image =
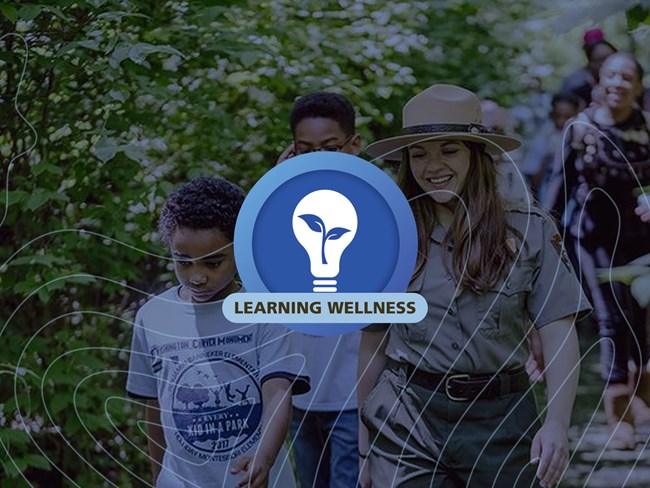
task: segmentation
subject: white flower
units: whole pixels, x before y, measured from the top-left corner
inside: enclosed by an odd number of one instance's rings
[[[160,138],[155,138],[151,140],[151,145],[152,149],[160,151],[166,151],[168,148],[164,140]]]
[[[182,91],[182,87],[176,83],[172,83],[166,88],[172,93],[178,93]]]
[[[164,69],[168,71],[176,72],[180,63],[182,58],[179,56],[174,54],[168,58],[163,62],[163,69]]]
[[[146,213],[147,210],[145,206],[142,202],[138,202],[138,203],[134,205],[130,205],[128,209],[131,213],[136,214],[141,214]]]
[[[197,78],[188,85],[188,90],[191,92],[195,91],[196,89],[200,87],[201,83],[201,79],[199,78]]]
[[[49,141],[54,142],[63,138],[64,137],[69,136],[72,132],[72,131],[68,124],[65,124],[64,126],[58,129],[51,134],[49,136]]]
[[[15,27],[16,31],[16,32],[21,33],[27,32],[31,28],[32,22],[33,21],[28,21],[18,20]]]

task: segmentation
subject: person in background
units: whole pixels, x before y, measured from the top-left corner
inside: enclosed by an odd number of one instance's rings
[[[575,95],[559,93],[553,96],[549,118],[532,141],[525,153],[523,171],[529,180],[531,188],[538,202],[544,201],[545,192],[554,166],[554,160],[562,143],[562,138],[566,122],[578,113],[579,105],[579,100]]]
[[[560,92],[566,94],[571,94],[579,98],[582,102],[581,109],[588,106],[592,100],[592,90],[598,83],[600,69],[605,59],[610,55],[618,51],[612,44],[605,40],[604,34],[601,29],[595,28],[586,31],[583,37],[583,50],[587,59],[587,64],[571,73],[563,79]]]
[[[417,324],[374,325],[363,330],[360,347],[358,393],[362,422],[359,438],[362,487],[409,486],[448,487],[481,486],[531,487],[537,476],[542,487],[554,486],[561,479],[569,458],[567,432],[578,380],[579,356],[574,319],[589,310],[589,305],[562,249],[556,227],[546,215],[535,208],[507,204],[498,191],[496,170],[487,146],[510,152],[521,144],[515,138],[490,132],[482,122],[479,99],[470,91],[453,85],[433,85],[411,99],[403,109],[403,135],[375,142],[365,150],[370,156],[399,161],[398,182],[411,205],[418,231],[418,258],[408,291],[422,294],[430,305],[425,319]],[[548,406],[541,428],[525,365],[529,352],[526,339],[531,320],[539,332],[544,355]]]
[[[235,278],[236,271],[232,244],[236,219],[244,199],[244,192],[237,186],[221,178],[199,177],[183,185],[168,197],[162,209],[159,224],[160,233],[174,261],[174,268],[179,284],[151,299],[138,311],[134,328],[126,389],[130,396],[146,400],[146,426],[153,485],[158,488],[173,488],[218,486],[225,488],[265,488],[269,486],[294,487],[295,481],[283,444],[291,417],[291,395],[303,393],[309,389],[308,379],[300,375],[301,361],[291,350],[290,331],[277,324],[233,324],[224,317],[222,310],[223,299],[241,289]]]
[[[356,382],[356,368],[360,333],[356,332],[334,336],[316,336],[295,332],[293,336],[295,350],[304,356],[307,373],[312,381],[312,392],[293,399],[294,411],[291,430],[298,477],[301,488],[354,488],[358,477],[357,447],[358,431],[358,417],[355,386]],[[331,151],[359,155],[361,140],[355,132],[355,114],[353,106],[347,98],[339,94],[324,92],[315,92],[297,99],[290,115],[290,125],[294,140],[279,157],[278,164],[292,157],[316,151]]]
[[[510,202],[520,202],[524,204],[531,201],[530,191],[520,168],[521,153],[520,149],[505,153],[495,148],[489,149],[497,169],[498,187],[503,197]],[[513,127],[513,121],[510,110],[489,99],[481,100],[481,107],[484,126],[494,134],[510,135],[514,132]]]
[[[642,90],[643,69],[633,55],[621,52],[610,55],[603,64],[600,72],[601,104],[588,107],[567,124],[568,131],[563,160],[556,161],[547,196],[546,207],[566,216],[567,230],[575,246],[583,277],[593,303],[601,341],[601,375],[606,384],[604,406],[611,436],[607,447],[614,449],[635,449],[635,424],[650,424],[650,376],[645,368],[650,358],[644,312],[632,298],[629,287],[621,283],[598,283],[598,270],[626,264],[650,251],[650,226],[639,225],[640,202],[636,201],[635,190],[650,184],[650,115],[640,109],[637,102]],[[575,208],[565,213],[566,201],[575,202]],[[635,363],[635,374],[628,370],[628,361]]]

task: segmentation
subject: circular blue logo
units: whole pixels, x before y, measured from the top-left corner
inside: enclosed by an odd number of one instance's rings
[[[412,211],[402,192],[388,175],[369,162],[349,154],[330,152],[316,152],[291,158],[271,170],[251,189],[241,209],[235,230],[234,251],[238,270],[246,291],[253,293],[400,293],[406,290],[413,271],[417,250],[417,233]],[[361,328],[365,324],[327,324],[328,333],[342,333]],[[291,328],[309,333],[322,334],[322,324],[287,324]]]

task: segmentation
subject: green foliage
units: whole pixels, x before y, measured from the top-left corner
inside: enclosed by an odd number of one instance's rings
[[[650,9],[640,4],[638,4],[626,12],[627,21],[629,26],[631,30],[637,29],[640,25],[646,24],[646,25],[650,24]]]

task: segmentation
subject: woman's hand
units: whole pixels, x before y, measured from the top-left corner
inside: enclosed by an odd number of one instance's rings
[[[545,368],[542,344],[540,335],[536,328],[532,327],[531,328],[528,338],[530,349],[530,355],[525,365],[526,371],[530,379],[531,383],[544,383],[544,368]]]
[[[569,456],[567,433],[578,382],[580,356],[574,316],[568,316],[549,323],[539,329],[543,352],[546,363],[545,378],[547,389],[547,399],[546,418],[542,427],[534,437],[531,449],[531,463],[538,466],[537,473],[542,488],[554,487],[561,478],[567,466]]]
[[[540,484],[542,488],[549,488],[557,485],[561,479],[567,467],[569,458],[569,453],[567,433],[563,425],[552,420],[547,420],[535,436],[532,443],[531,452],[531,464],[538,466],[536,475],[540,480]]]

